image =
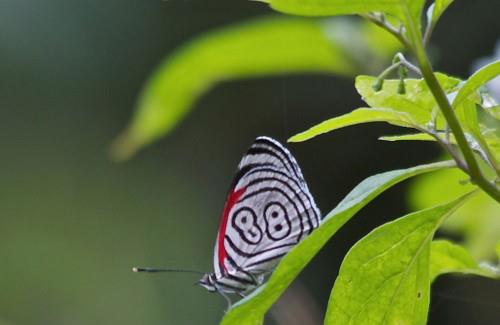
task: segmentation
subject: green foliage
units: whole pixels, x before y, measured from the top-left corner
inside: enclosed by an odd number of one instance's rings
[[[423,131],[433,132],[436,124],[443,125],[443,119],[438,112],[437,105],[433,96],[423,79],[405,79],[405,86],[406,90],[404,94],[399,94],[397,90],[399,85],[400,80],[385,80],[383,84],[383,89],[376,91],[373,86],[378,78],[367,76],[360,76],[356,78],[356,89],[366,103],[372,107],[356,109],[350,113],[328,120],[305,131],[291,138],[290,141],[295,142],[304,141],[324,133],[343,127],[362,123],[375,122],[386,122],[394,125],[411,128]],[[447,93],[451,93],[456,91],[461,80],[438,73],[436,76]]]
[[[358,14],[366,14],[372,12],[382,12],[396,16],[401,19],[405,18],[403,11],[403,7],[409,6],[410,10],[415,17],[418,17],[425,1],[423,0],[259,0],[270,4],[273,9],[286,13],[307,16],[328,16]]]
[[[497,243],[500,237],[500,205],[483,192],[479,192],[451,217],[444,222],[441,230],[457,235],[464,235],[464,246],[475,259],[483,260],[494,256],[494,247]],[[415,209],[422,209],[426,207],[438,204],[441,202],[450,200],[471,190],[475,187],[468,182],[468,175],[457,169],[451,169],[436,172],[430,177],[425,175],[414,181],[411,186],[409,195],[410,205]]]
[[[332,131],[341,128],[358,124],[376,122],[387,122],[394,125],[408,127],[412,127],[416,125],[416,123],[409,114],[393,110],[389,108],[383,108],[379,109],[375,108],[359,108],[350,113],[327,120],[307,130],[292,137],[287,141],[292,142],[299,142],[308,140],[318,135]]]
[[[354,70],[349,60],[336,45],[328,41],[318,23],[310,20],[291,18],[268,18],[257,20],[211,32],[194,40],[178,50],[157,69],[144,88],[140,97],[136,114],[131,124],[118,143],[117,155],[126,157],[138,148],[170,130],[187,112],[197,98],[215,83],[222,80],[307,71],[324,73],[329,72],[348,74]]]
[[[290,142],[298,142],[307,140],[319,135],[344,127],[363,123],[384,122],[403,127],[415,129],[423,133],[386,137],[382,137],[382,140],[396,141],[405,140],[438,141],[444,146],[453,146],[457,145],[454,135],[446,131],[446,121],[439,109],[435,99],[424,79],[404,79],[405,89],[404,95],[397,92],[402,80],[384,80],[382,89],[377,91],[374,86],[379,78],[368,76],[358,76],[356,80],[356,89],[363,99],[371,108],[360,108],[344,115],[327,120],[313,127],[290,138]],[[478,110],[487,112],[477,104],[481,102],[481,96],[476,90],[484,83],[493,78],[494,74],[498,74],[500,65],[495,63],[489,65],[475,74],[463,84],[459,79],[436,72],[436,78],[445,93],[454,99],[454,105],[457,119],[461,123],[468,143],[472,150],[476,151],[497,175],[500,171],[500,127],[496,121],[496,129],[478,119]]]
[[[393,51],[398,49],[399,45],[394,38],[371,24],[342,20],[333,21],[283,17],[268,17],[216,30],[196,38],[171,54],[155,72],[146,84],[140,96],[135,114],[127,130],[118,137],[113,148],[113,155],[119,159],[127,158],[138,149],[172,130],[177,124],[193,107],[198,98],[220,81],[295,73],[311,73],[353,75],[359,63],[368,62],[376,66]],[[368,42],[375,42],[379,45],[374,51],[372,46],[367,46]]]
[[[382,138],[390,141],[407,140],[437,140],[453,157],[462,169],[473,175],[487,192],[481,192],[469,209],[462,209],[462,231],[467,233],[466,245],[482,258],[486,249],[499,239],[499,205],[491,197],[498,199],[498,187],[492,186],[474,166],[466,166],[476,159],[466,151],[473,149],[490,169],[485,175],[500,174],[498,164],[500,144],[498,120],[488,125],[478,117],[485,110],[477,104],[484,104],[483,95],[477,91],[484,83],[500,74],[497,63],[490,64],[476,73],[463,83],[459,79],[438,73],[432,73],[424,50],[417,20],[411,14],[410,8],[403,6],[404,24],[408,29],[407,35],[398,33],[382,19],[371,16],[372,20],[398,35],[403,44],[415,51],[424,75],[424,79],[407,79],[404,72],[404,61],[399,60],[400,80],[387,80],[385,74],[390,72],[389,68],[378,77],[362,76],[356,78],[356,90],[371,108],[361,108],[344,115],[330,119],[290,138],[290,141],[304,141],[323,133],[347,126],[363,123],[384,121],[394,125],[416,129],[420,133]],[[325,324],[424,324],[427,318],[430,282],[440,274],[456,272],[498,277],[498,273],[480,268],[464,248],[450,243],[438,242],[432,246],[432,257],[429,262],[433,234],[451,210],[455,209],[462,200],[458,199],[453,209],[448,205],[417,212],[392,223],[385,224],[358,242],[346,256],[332,292]],[[428,188],[418,188],[414,194],[432,197],[432,203],[427,201],[417,208],[422,209],[454,198],[473,187],[454,189],[435,177],[426,177]],[[429,18],[424,37],[426,42],[438,20],[451,1],[437,1],[429,11]],[[457,144],[464,154],[466,163],[455,152]],[[495,118],[494,110],[485,112]],[[446,96],[453,100],[453,110]],[[452,123],[452,134],[447,123]],[[449,221],[448,227],[457,222]]]
[[[264,315],[298,274],[333,235],[364,206],[392,185],[419,174],[452,166],[457,167],[420,180],[412,186],[411,201],[418,211],[383,225],[373,231],[351,248],[344,261],[332,292],[325,322],[329,324],[424,324],[428,316],[430,283],[438,276],[447,273],[474,274],[498,279],[497,267],[484,268],[473,259],[490,258],[500,235],[500,138],[499,107],[483,89],[483,85],[500,74],[500,61],[489,64],[464,81],[433,70],[425,49],[434,27],[453,0],[437,0],[428,8],[426,26],[421,28],[423,0],[265,0],[276,11],[305,16],[332,16],[357,14],[385,30],[412,54],[417,65],[410,62],[400,53],[396,54],[392,65],[377,76],[359,75],[355,83],[356,90],[369,107],[358,108],[345,115],[334,117],[290,138],[292,142],[304,141],[324,133],[348,126],[373,122],[383,122],[415,130],[411,134],[383,137],[387,141],[413,140],[438,142],[454,161],[420,166],[376,175],[368,178],[353,189],[339,205],[326,216],[320,226],[286,255],[265,284],[233,306],[224,317],[222,324],[262,324]],[[365,37],[378,34],[375,29],[356,32],[342,22],[288,18],[268,18],[216,31],[196,39],[173,54],[157,71],[145,87],[134,119],[115,147],[117,155],[123,157],[171,130],[190,109],[198,97],[218,81],[290,73],[309,72],[348,75],[354,73],[360,62],[371,62],[366,53],[373,57],[387,55],[386,49],[397,50],[392,38]],[[464,247],[445,241],[432,241],[435,231],[439,228],[464,234]],[[454,217],[444,220],[470,197],[469,192],[477,190],[478,194],[459,209]],[[381,44],[383,49],[369,52],[357,43],[369,44],[376,48]],[[422,78],[407,78],[409,70]],[[396,80],[387,77],[396,72]]]
[[[261,320],[267,311],[304,267],[308,264],[311,259],[336,232],[356,213],[381,193],[390,187],[410,177],[444,168],[451,167],[450,162],[442,162],[405,169],[392,171],[372,176],[366,179],[357,186],[327,215],[319,228],[315,230],[312,234],[290,251],[281,261],[269,280],[265,284],[250,295],[233,306],[223,319],[222,324],[255,324]]]
[[[487,109],[483,110],[492,117],[497,120],[500,120],[500,106],[494,106],[492,107],[488,107]],[[495,123],[497,123],[496,120]]]
[[[395,135],[387,136],[383,136],[379,137],[379,140],[394,142],[397,141],[435,141],[437,140],[430,135],[425,133],[413,133],[411,134]]]
[[[437,104],[424,79],[405,79],[405,94],[398,94],[399,80],[385,80],[381,91],[375,91],[373,86],[376,81],[376,77],[366,76],[358,76],[356,80],[355,86],[358,92],[366,103],[371,107],[382,108],[389,108],[398,111],[408,113],[416,123],[415,126],[423,129],[427,128],[427,124],[432,122],[435,117],[434,114],[438,114]],[[437,72],[436,77],[446,93],[451,93],[456,90],[460,80]]]
[[[455,273],[476,275],[496,279],[500,278],[500,271],[497,267],[491,266],[487,267],[479,265],[465,248],[461,246],[445,240],[437,240],[432,242],[430,254],[430,279],[432,283],[438,276],[449,273]]]
[[[500,137],[497,130],[493,130],[480,123],[479,127],[481,131],[479,132],[475,131],[471,134],[466,133],[467,139],[474,151],[481,155],[492,168],[498,169],[500,156]],[[378,139],[393,142],[398,141],[438,141],[447,137],[448,137],[447,142],[453,145],[456,145],[456,140],[454,135],[444,132],[437,132],[433,135],[424,133],[416,133],[399,135],[383,136]],[[464,124],[466,130],[468,124]]]
[[[487,82],[496,77],[500,75],[500,60],[491,63],[485,66],[472,75],[465,83],[460,89],[460,90],[453,101],[453,106],[458,107],[465,99],[471,95],[473,95],[476,90]]]
[[[449,203],[413,213],[383,225],[375,229],[353,246],[346,256],[343,262],[329,301],[325,324],[426,324],[430,290],[429,267],[430,243],[435,232],[443,220],[456,210],[470,195],[465,195]]]

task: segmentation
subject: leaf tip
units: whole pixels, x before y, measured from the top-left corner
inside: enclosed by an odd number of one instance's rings
[[[116,162],[121,162],[125,161],[129,159],[137,152],[139,145],[134,139],[129,130],[125,130],[117,136],[115,138],[112,142],[110,148],[109,155],[111,159]]]
[[[287,140],[288,144],[289,143],[304,142],[302,141],[306,140],[302,135],[300,132],[299,134],[297,134],[293,136],[288,139]]]

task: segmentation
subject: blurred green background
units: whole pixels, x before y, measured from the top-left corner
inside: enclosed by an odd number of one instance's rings
[[[148,265],[211,270],[213,246],[226,191],[242,153],[257,135],[272,135],[281,141],[328,117],[347,112],[361,104],[351,79],[313,75],[285,76],[223,83],[197,102],[195,110],[171,134],[122,164],[109,160],[109,146],[114,136],[127,124],[142,85],[164,56],[202,31],[272,12],[263,4],[247,1],[221,1],[214,3],[200,0],[136,1],[3,0],[0,5],[0,324],[216,324],[225,309],[224,299],[192,284],[198,277],[186,274],[148,275],[131,273],[131,266]],[[357,182],[374,173],[430,161],[439,155],[437,146],[427,143],[385,143],[376,140],[377,136],[400,131],[384,125],[368,125],[339,131],[290,147],[300,163],[321,211],[328,212]],[[344,227],[317,256],[274,309],[270,323],[293,324],[292,320],[319,324],[340,263],[347,249],[375,226],[408,212],[404,185],[388,191]],[[498,37],[500,3],[489,0],[458,1],[449,8],[435,33],[433,55],[438,69],[466,78],[474,59],[491,54]],[[497,324],[500,317],[500,283],[488,279],[443,277],[434,286],[429,324]]]

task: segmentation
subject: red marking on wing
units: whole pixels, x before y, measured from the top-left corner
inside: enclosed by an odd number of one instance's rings
[[[229,194],[223,210],[218,236],[218,257],[219,263],[221,267],[224,271],[228,271],[225,266],[224,261],[227,255],[227,253],[224,244],[226,229],[229,217],[229,213],[232,208],[243,194],[245,191],[245,187],[235,191],[233,191]]]

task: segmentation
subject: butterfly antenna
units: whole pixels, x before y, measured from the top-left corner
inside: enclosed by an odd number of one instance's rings
[[[162,269],[158,268],[142,267],[134,267],[133,266],[132,271],[137,273],[141,272],[156,273],[162,272],[179,273],[187,273],[202,274],[200,275],[206,274],[203,272],[194,270],[180,269]]]

